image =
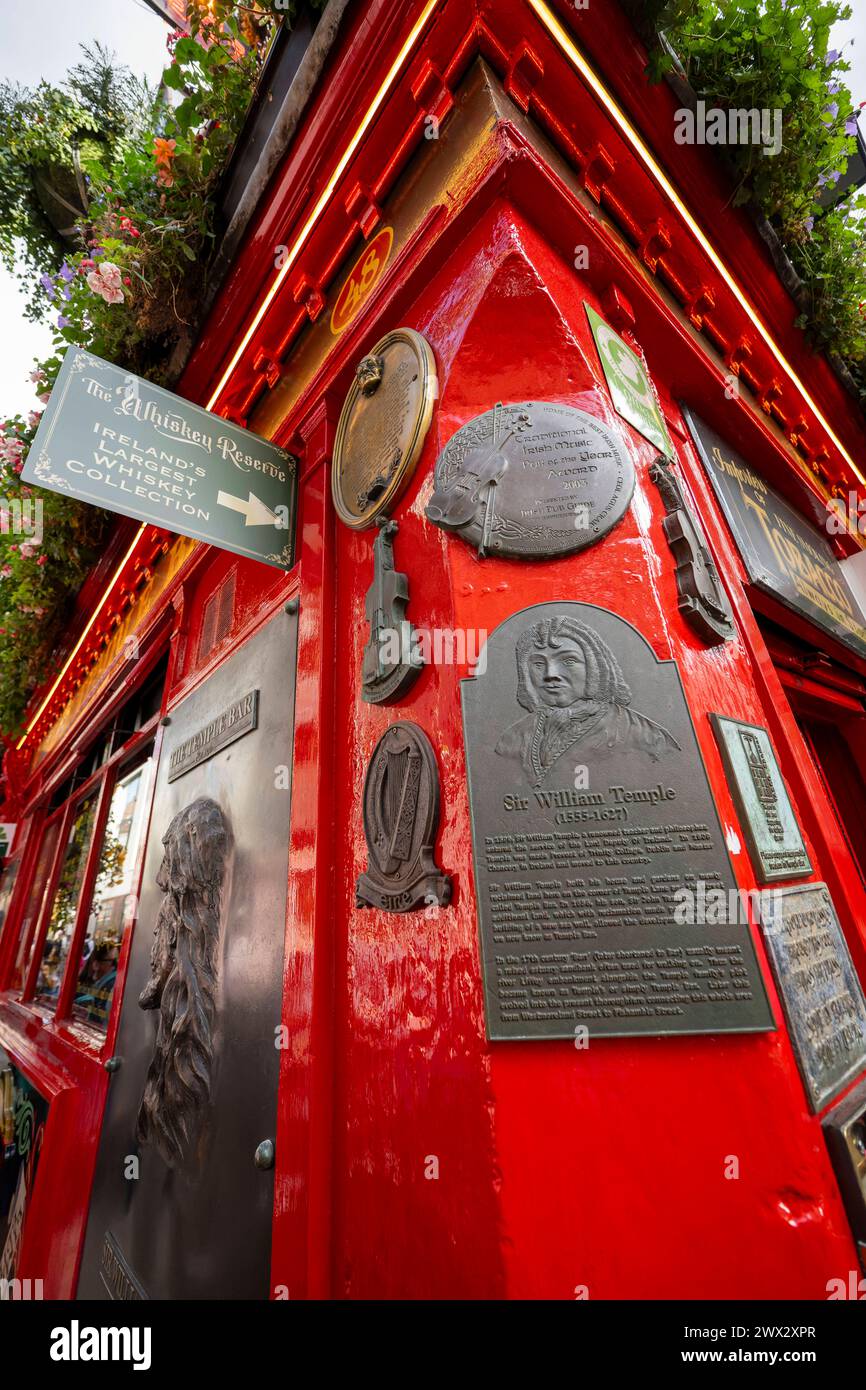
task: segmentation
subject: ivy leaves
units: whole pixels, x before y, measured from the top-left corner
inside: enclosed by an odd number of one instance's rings
[[[751,204],[771,221],[804,284],[804,305],[799,322],[817,347],[843,358],[862,394],[866,395],[866,226],[864,199],[851,198],[827,212],[820,201],[842,176],[855,149],[856,109],[844,79],[850,65],[829,45],[832,26],[850,17],[850,7],[832,0],[682,0],[651,1],[634,14],[648,38],[650,28],[664,36],[651,50],[649,73],[653,81],[680,62],[693,91],[711,107],[781,111],[782,144],[778,154],[769,158],[754,144],[730,145],[723,151],[737,181],[733,202]]]

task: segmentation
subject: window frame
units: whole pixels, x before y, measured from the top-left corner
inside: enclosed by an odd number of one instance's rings
[[[60,829],[35,934],[27,977],[19,999],[22,1003],[53,1019],[59,1024],[73,1023],[84,1027],[71,1015],[79,962],[91,905],[113,793],[121,766],[129,762],[154,739],[161,717],[158,711],[93,772],[67,799],[59,811],[62,817]],[[74,925],[55,1007],[50,1010],[34,996],[52,912],[67,847],[71,825],[82,804],[95,791],[97,795],[95,816],[75,911]]]
[[[114,789],[119,778],[151,743],[155,760],[160,748],[159,728],[163,721],[176,653],[172,635],[162,626],[136,662],[137,671],[118,684],[103,704],[102,718],[93,721],[87,737],[71,741],[74,758],[61,758],[32,813],[25,853],[28,859],[25,883],[19,875],[2,934],[0,989],[5,996],[80,1046],[102,1050],[111,1034],[115,1008],[123,988],[115,992],[105,1030],[77,1020],[72,1012],[81,957]],[[56,1000],[53,1008],[36,998],[36,987],[72,822],[83,801],[96,791],[97,805],[76,906],[73,929]],[[142,693],[163,660],[167,663],[155,712],[115,747],[118,720],[125,707]],[[39,906],[22,945],[22,926],[37,867],[40,842],[49,825],[57,823],[59,828]],[[71,790],[61,805],[51,808],[51,798],[87,762],[99,740],[108,740],[110,751],[93,771]],[[140,877],[156,777],[151,775],[144,821],[144,839],[136,873]],[[26,973],[21,989],[13,985],[14,957],[21,948],[25,951]],[[121,961],[128,947],[129,927],[121,944]]]
[[[9,926],[8,950],[3,967],[3,990],[12,993],[13,997],[20,998],[28,977],[35,932],[41,917],[45,893],[51,880],[56,850],[56,841],[49,855],[38,903],[32,918],[28,923],[27,912],[33,891],[37,884],[43,843],[49,834],[56,829],[57,836],[60,836],[63,806],[51,811],[39,810],[33,815],[28,846],[30,856],[26,872],[26,881],[16,902],[15,922]],[[19,955],[23,956],[21,984],[16,983],[13,978]]]
[[[155,758],[155,731],[159,718],[157,714],[139,731],[146,737],[131,739],[119,750],[110,774],[106,774],[102,792],[103,799],[98,807],[91,847],[93,876],[88,885],[87,875],[91,869],[91,855],[90,851],[78,903],[75,926],[57,1006],[59,1011],[64,989],[68,990],[66,1009],[61,1021],[79,1028],[86,1028],[102,1039],[106,1036],[111,1010],[107,1014],[104,1028],[77,1017],[74,1010],[82,962],[83,948],[92,911],[106,831],[110,818],[115,790],[126,778],[140,771],[144,777],[143,792],[147,804],[140,811],[143,836],[136,848],[131,878],[136,887],[142,870],[150,808],[155,782],[153,771],[148,772],[148,763]],[[120,952],[130,927],[126,926],[121,934]],[[99,827],[103,804],[105,808],[101,831]],[[69,966],[75,952],[75,966]],[[148,757],[148,742],[152,748]]]

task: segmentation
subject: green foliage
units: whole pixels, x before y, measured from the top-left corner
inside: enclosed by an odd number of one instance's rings
[[[109,518],[100,510],[61,495],[22,485],[19,477],[24,458],[35,433],[37,420],[35,414],[27,423],[18,416],[0,426],[0,644],[0,729],[9,735],[19,728],[30,691],[43,679],[49,669],[52,652],[72,609],[74,597],[99,555]]]
[[[771,221],[804,285],[806,305],[799,321],[817,346],[842,357],[862,391],[866,392],[866,260],[864,253],[863,200],[850,198],[825,214],[817,198],[841,176],[854,149],[854,105],[844,79],[850,65],[829,47],[831,26],[838,20],[850,18],[850,7],[832,0],[670,0],[640,5],[640,23],[661,32],[678,57],[694,90],[709,106],[782,111],[782,150],[768,158],[753,144],[732,145],[724,149],[736,172],[735,202],[749,202]],[[649,72],[655,80],[675,64],[671,54],[660,44],[651,50]]]
[[[41,281],[48,305],[55,310],[55,347],[59,354],[69,344],[83,344],[97,354],[159,382],[171,377],[174,354],[190,343],[196,309],[201,300],[214,237],[214,191],[247,110],[259,60],[257,51],[237,50],[229,36],[219,34],[206,44],[186,36],[173,43],[173,58],[163,77],[164,87],[181,97],[174,106],[164,96],[155,106],[148,130],[93,153],[88,168],[88,213],[79,233],[79,249],[62,264],[57,274]],[[109,294],[103,282],[102,267],[115,284]]]
[[[208,22],[198,37],[169,37],[170,60],[159,95],[114,63],[100,46],[82,49],[82,58],[59,88],[43,82],[31,93],[8,84],[0,88],[0,257],[19,268],[31,286],[33,316],[50,319],[54,332],[53,354],[37,368],[41,400],[47,400],[66,348],[75,344],[156,382],[169,380],[178,354],[191,340],[196,309],[202,298],[214,237],[214,192],[246,115],[271,23],[268,14],[249,15],[250,6],[218,2],[217,23]],[[16,733],[31,693],[50,674],[52,657],[77,593],[97,558],[111,520],[104,512],[59,495],[20,485],[20,473],[39,420],[36,412],[26,422],[16,416],[0,428],[0,732]],[[15,528],[17,507],[39,501],[42,507],[42,539]]]
[[[112,56],[98,43],[91,47],[82,44],[82,57],[59,88],[43,81],[32,90],[7,82],[0,84],[0,258],[9,270],[18,270],[22,279],[31,282],[34,270],[59,269],[66,251],[74,249],[80,237],[77,223],[87,215],[90,178],[108,163],[123,159],[125,150],[139,138],[155,117],[156,92],[124,67],[113,67]],[[45,303],[35,294],[29,307],[33,318],[44,315]]]

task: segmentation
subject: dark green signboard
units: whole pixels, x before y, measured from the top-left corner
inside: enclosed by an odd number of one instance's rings
[[[68,350],[23,471],[21,479],[286,570],[292,567],[296,509],[297,465],[292,455],[240,427],[74,346]]]
[[[683,412],[698,451],[736,541],[751,581],[861,656],[866,658],[866,616],[844,577],[830,544],[817,527],[800,514],[690,409],[684,406]]]

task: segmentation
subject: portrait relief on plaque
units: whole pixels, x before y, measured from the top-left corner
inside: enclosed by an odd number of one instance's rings
[[[518,758],[533,788],[542,786],[561,758],[576,748],[602,759],[614,749],[626,749],[645,756],[654,764],[680,745],[669,731],[631,706],[632,693],[610,648],[594,629],[569,616],[540,619],[522,632],[516,644],[516,700],[528,713],[506,729],[497,741],[495,750],[500,756]]]
[[[164,856],[155,882],[164,895],[154,928],[149,977],[138,999],[140,1009],[157,1012],[156,1033],[137,1118],[136,1137],[141,1144],[152,1144],[170,1169],[195,1169],[205,1135],[211,1100],[217,994],[217,964],[224,881],[231,847],[231,837],[226,817],[218,804],[209,798],[198,798],[176,814],[163,837]]]
[[[676,662],[659,660],[640,632],[618,614],[594,605],[558,600],[515,613],[490,635],[476,675],[461,682],[477,905],[490,1039],[564,1038],[584,1026],[590,1035],[701,1033],[771,1029],[775,1027]]]
[[[461,536],[482,555],[545,559],[575,553],[605,536],[626,514],[634,489],[636,472],[624,442],[616,430],[589,412],[543,400],[497,405],[460,428],[448,442],[435,465],[434,490],[425,512],[429,521]]]
[[[438,390],[436,368],[432,349],[420,333],[406,327],[387,333],[359,363],[338,422],[332,464],[332,497],[339,518],[355,530],[373,526],[379,517],[387,517],[409,481],[423,447]]]

